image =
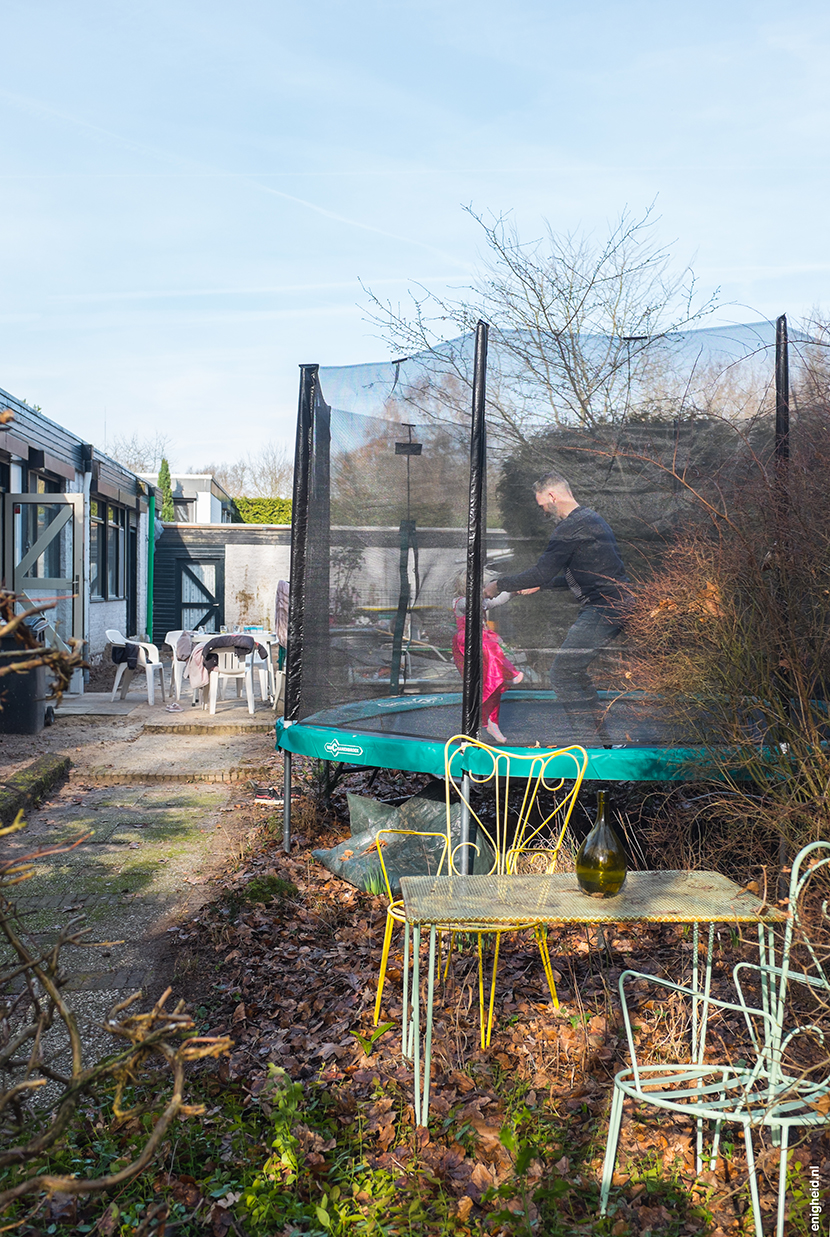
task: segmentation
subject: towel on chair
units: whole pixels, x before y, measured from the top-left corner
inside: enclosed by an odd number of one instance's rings
[[[138,645],[133,643],[128,642],[123,645],[115,645],[111,646],[111,652],[112,662],[117,665],[126,663],[128,669],[132,670],[136,670],[140,649]]]
[[[176,643],[175,652],[175,659],[181,661],[188,661],[193,650],[193,641],[191,633],[187,632],[182,632]]]
[[[204,648],[197,645],[191,655],[185,672],[193,691],[206,686],[209,682],[209,673],[203,662]]]
[[[210,671],[214,670],[218,664],[218,658],[215,654],[214,650],[225,648],[233,648],[245,655],[253,651],[256,645],[257,654],[260,659],[266,658],[266,653],[262,646],[257,644],[252,636],[239,633],[229,633],[219,635],[208,641],[203,647],[203,658],[205,667]]]

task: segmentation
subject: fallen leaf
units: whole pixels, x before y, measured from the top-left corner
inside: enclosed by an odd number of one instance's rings
[[[229,1210],[217,1202],[213,1207],[210,1213],[209,1220],[211,1227],[210,1232],[212,1237],[226,1237],[231,1227],[232,1222],[232,1218]]]
[[[462,1222],[466,1221],[469,1215],[473,1205],[473,1200],[467,1195],[463,1195],[458,1201],[456,1205],[456,1215]]]
[[[484,1191],[493,1185],[493,1176],[483,1163],[476,1163],[471,1174],[471,1180],[477,1186],[479,1190]]]
[[[174,1199],[189,1208],[194,1208],[202,1201],[202,1193],[194,1178],[187,1175],[183,1175],[171,1182],[171,1192]]]
[[[495,1160],[503,1149],[500,1136],[500,1127],[491,1125],[479,1120],[474,1120],[470,1123],[477,1134],[478,1148],[483,1157],[489,1161]]]
[[[75,1223],[77,1208],[77,1196],[59,1192],[55,1192],[48,1201],[46,1216],[49,1220],[64,1223]]]

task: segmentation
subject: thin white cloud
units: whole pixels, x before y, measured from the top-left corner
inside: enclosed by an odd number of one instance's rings
[[[225,174],[222,169],[208,168],[198,161],[191,160],[157,146],[135,141],[113,130],[88,122],[69,112],[49,106],[44,101],[0,88],[0,98],[6,99],[10,106],[39,117],[55,120],[100,139],[104,139],[120,148],[143,154],[160,161],[179,165],[190,171],[221,175]],[[261,193],[292,203],[345,226],[397,241],[431,253],[459,269],[470,271],[469,263],[426,242],[380,228],[372,224],[350,218],[311,201],[264,184],[259,180],[244,173],[236,179]]]
[[[272,295],[347,290],[360,291],[356,279],[343,281],[252,287],[137,290],[116,292],[94,292],[55,294],[48,299],[56,303],[73,302],[77,303],[122,302],[152,300]],[[405,275],[395,278],[379,278],[366,280],[372,287],[387,286],[406,286],[408,281]],[[456,273],[427,275],[422,278],[427,282],[445,282],[456,277]]]

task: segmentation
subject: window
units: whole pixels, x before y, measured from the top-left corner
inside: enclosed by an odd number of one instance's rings
[[[120,599],[126,595],[126,538],[127,510],[93,498],[90,504],[90,590],[92,598],[105,599]]]
[[[63,491],[63,484],[59,479],[52,477],[45,477],[30,471],[29,476],[28,492],[44,494],[49,493],[59,493]]]
[[[55,536],[55,530],[49,531],[54,522],[60,519],[66,508],[54,503],[26,503],[14,509],[20,513],[21,527],[21,559],[26,556],[40,543],[42,550],[26,572],[26,579],[62,578],[70,574],[66,558],[66,544],[60,533]],[[56,527],[60,530],[59,522]]]
[[[196,501],[193,499],[187,499],[174,497],[174,518],[175,522],[184,523],[190,523],[195,521],[195,515]]]

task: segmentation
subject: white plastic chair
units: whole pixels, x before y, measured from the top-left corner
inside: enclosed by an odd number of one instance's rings
[[[258,676],[260,691],[260,697],[263,703],[271,703],[271,680],[268,656],[264,658],[260,658],[255,647],[251,655],[252,667],[253,672]]]
[[[158,672],[162,701],[165,699],[164,676],[164,666],[161,661],[158,649],[154,644],[131,639],[129,643],[139,646],[136,669],[145,669],[148,702],[151,706],[155,704],[154,681]],[[121,688],[121,699],[125,699],[133,673],[124,661],[118,665],[111,700],[115,700],[120,685]],[[114,646],[125,646],[128,642],[122,634],[115,630],[107,630],[105,634],[110,644]]]
[[[285,695],[285,681],[286,677],[285,670],[274,670],[274,694],[272,706],[275,712],[279,712],[281,707],[284,712]]]
[[[181,661],[177,658],[176,649],[179,638],[184,634],[183,630],[173,630],[167,632],[165,636],[165,644],[171,647],[173,653],[171,679],[171,686],[175,693],[176,701],[180,700],[184,674],[187,666],[187,661]]]
[[[237,695],[242,682],[244,681],[249,715],[254,715],[255,709],[253,674],[253,657],[233,648],[219,648],[214,650],[219,665],[210,673],[209,698],[209,713],[215,715],[217,697],[221,681],[222,688],[228,679],[237,681]]]

